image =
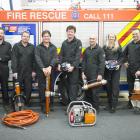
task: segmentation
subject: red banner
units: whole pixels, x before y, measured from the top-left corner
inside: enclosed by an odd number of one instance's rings
[[[17,11],[0,11],[0,21],[21,21],[131,21],[136,16],[140,13],[139,12],[138,10],[73,10],[59,11],[55,10],[57,11],[35,10],[21,10]],[[135,19],[138,21],[140,21],[140,15],[139,18]]]

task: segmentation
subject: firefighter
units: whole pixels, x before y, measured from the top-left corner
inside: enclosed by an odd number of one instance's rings
[[[34,56],[34,45],[30,43],[29,44],[30,37],[30,33],[27,31],[23,31],[21,37],[21,41],[17,43],[13,46],[12,53],[12,65],[13,77],[19,81],[20,85],[20,86],[24,88],[24,94],[26,98],[26,103],[28,107],[30,105],[30,101],[32,88],[32,77],[36,76],[35,75],[34,68],[34,61],[35,63]]]
[[[68,99],[68,103],[77,99],[78,86],[79,78],[79,69],[80,57],[82,46],[82,44],[80,40],[75,37],[76,29],[76,27],[72,25],[70,25],[66,28],[67,38],[62,44],[60,55],[60,61],[58,66],[58,70],[61,71],[60,64],[67,62],[69,65],[68,69],[63,74],[67,76],[65,80],[62,76],[61,81],[63,83],[65,83],[66,80],[67,84]]]
[[[11,58],[11,45],[10,43],[5,41],[4,38],[4,32],[3,28],[0,28],[0,77],[1,89],[2,93],[3,105],[5,106],[6,104],[6,107],[9,103],[8,88],[8,84],[9,70],[8,63]]]
[[[105,71],[104,75],[106,80],[107,80],[106,90],[107,90],[108,101],[108,105],[106,109],[107,109],[111,112],[109,113],[114,113],[116,111],[116,107],[118,102],[119,90],[120,73],[120,65],[119,63],[122,56],[122,50],[118,43],[116,39],[116,35],[114,34],[109,34],[108,37],[108,39],[105,46],[103,47],[105,54],[105,65],[106,63]]]
[[[103,49],[99,47],[99,45],[97,43],[97,39],[95,35],[91,35],[93,36],[90,36],[89,41],[90,46],[86,48],[86,49],[83,55],[82,68],[82,79],[86,79],[88,81],[96,80],[98,81],[102,80],[104,73],[105,62],[104,53]],[[98,93],[96,89],[89,89],[88,92],[86,92],[85,100],[90,103],[91,103],[93,107],[97,110],[98,113],[99,111],[99,97]]]
[[[35,49],[35,58],[37,65],[37,72],[38,84],[39,92],[41,107],[42,112],[45,113],[45,98],[46,82],[46,77],[51,75],[52,71],[52,70],[55,66],[57,62],[57,50],[55,45],[50,42],[51,36],[51,34],[49,30],[46,30],[42,32],[42,40],[43,40],[41,44],[38,45]]]
[[[133,96],[132,95],[132,94],[134,87],[134,82],[136,77],[140,76],[140,29],[135,29],[134,31],[133,29],[132,36],[133,38],[132,42],[131,42],[128,44],[123,52],[123,56],[122,63],[124,62],[128,62],[126,68],[127,66],[127,81],[128,83],[129,97]],[[130,99],[128,103],[128,108],[130,108],[131,110],[132,106]]]

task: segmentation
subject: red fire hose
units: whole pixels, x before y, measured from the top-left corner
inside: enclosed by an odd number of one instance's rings
[[[32,124],[38,121],[39,117],[39,114],[35,112],[34,112],[31,110],[22,110],[24,111],[13,112],[9,114],[8,114],[2,118],[2,122],[8,126],[20,128],[24,129],[25,127],[22,126],[27,126]]]

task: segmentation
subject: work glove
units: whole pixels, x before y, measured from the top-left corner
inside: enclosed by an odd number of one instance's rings
[[[139,77],[140,75],[140,70],[138,70],[135,74],[136,77]]]
[[[36,74],[35,72],[32,72],[32,78],[35,78]]]
[[[13,76],[16,80],[18,76],[18,73],[13,73]]]
[[[97,81],[101,81],[102,79],[102,75],[98,75],[97,77]]]
[[[120,66],[121,65],[117,65],[115,70],[119,70]]]

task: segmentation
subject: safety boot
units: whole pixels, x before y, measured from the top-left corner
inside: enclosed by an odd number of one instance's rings
[[[41,109],[42,113],[44,113],[45,115],[46,111],[45,104],[41,104]]]

